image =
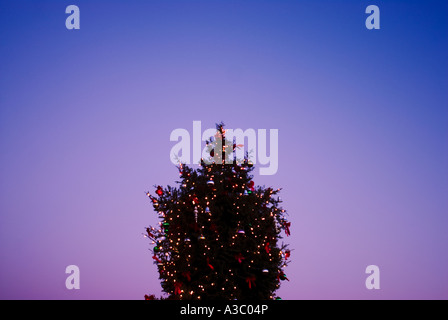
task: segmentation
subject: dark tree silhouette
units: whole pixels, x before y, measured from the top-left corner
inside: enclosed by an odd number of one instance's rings
[[[202,160],[200,167],[195,170],[183,164],[179,164],[180,179],[178,188],[156,186],[155,195],[147,194],[160,218],[159,226],[146,228],[146,235],[153,243],[153,260],[157,265],[162,288],[169,299],[276,299],[275,292],[280,286],[281,281],[288,280],[283,270],[288,263],[290,252],[285,244],[279,244],[283,230],[288,236],[290,224],[285,218],[286,212],[280,206],[281,201],[277,195],[281,190],[256,186],[250,173],[254,168],[247,156],[241,160],[231,159],[231,154],[235,155],[235,149],[239,147],[226,139],[224,126],[221,122],[217,127],[215,137],[206,142],[211,158]]]

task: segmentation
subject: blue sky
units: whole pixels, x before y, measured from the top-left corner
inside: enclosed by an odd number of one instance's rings
[[[273,176],[254,176],[255,184],[282,187],[282,199],[292,221],[290,243],[293,261],[286,272],[291,282],[283,282],[278,294],[286,299],[358,299],[447,298],[447,261],[448,127],[447,3],[443,1],[156,1],[1,1],[0,6],[0,237],[0,298],[100,299],[141,299],[145,293],[161,294],[156,270],[141,231],[158,220],[143,193],[156,185],[173,185],[178,172],[169,159],[171,131],[179,127],[192,131],[192,121],[201,120],[203,129],[214,127],[215,122],[224,121],[229,128],[279,129],[279,171]],[[69,291],[65,288],[65,266],[77,264],[82,273],[81,290]],[[380,266],[382,289],[375,291],[365,289],[365,266],[372,264]],[[66,7],[71,4],[80,6],[81,30],[65,29]],[[380,8],[381,30],[367,30],[365,8],[372,3]]]

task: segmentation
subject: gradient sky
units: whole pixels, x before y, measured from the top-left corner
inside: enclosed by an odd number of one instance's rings
[[[144,192],[156,185],[173,185],[179,174],[169,159],[171,131],[179,127],[192,131],[193,120],[201,120],[203,129],[214,127],[215,122],[224,121],[228,128],[279,129],[279,169],[276,175],[253,177],[256,184],[283,188],[281,195],[291,223],[291,236],[283,240],[293,249],[286,273],[289,278],[276,293],[284,299],[448,299],[448,3],[444,1],[288,1],[284,0],[82,1],[0,1],[0,299],[142,299],[145,293],[161,294],[157,270],[142,231],[159,220]],[[81,290],[65,289],[65,267],[72,264],[80,266]],[[381,9],[381,30],[367,30],[365,8],[374,3]],[[80,6],[81,30],[67,30],[65,8],[72,3]],[[372,264],[380,266],[381,290],[367,290],[365,268]]]

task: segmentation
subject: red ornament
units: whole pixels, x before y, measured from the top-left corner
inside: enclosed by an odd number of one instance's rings
[[[253,286],[257,286],[255,284],[256,277],[252,275],[253,276],[248,276],[246,279],[247,284],[248,282],[249,289],[251,289],[253,284]]]
[[[286,235],[289,236],[290,236],[290,231],[289,226],[290,228],[291,224],[290,222],[286,222],[285,220],[284,224],[285,230]]]
[[[210,263],[208,256],[207,258],[207,265],[211,268],[209,269],[214,270],[214,268]]]
[[[158,186],[156,191],[157,195],[162,196],[163,194],[163,190],[161,186]]]
[[[243,255],[242,254],[242,253],[237,254],[239,255],[235,255],[235,259],[240,263],[243,263],[241,262],[245,259]]]
[[[151,233],[150,228],[147,227],[146,230],[147,234],[149,238],[155,238],[154,234]]]
[[[155,295],[146,295],[146,293],[144,297],[146,301],[147,300],[156,300],[156,299]]]
[[[189,195],[189,196],[191,200],[193,205],[197,205],[199,202],[198,198],[197,198],[196,194],[192,194],[194,195]]]
[[[179,295],[177,294],[181,294],[181,290],[182,282],[176,282],[174,285],[175,288],[174,293],[174,294]]]
[[[252,191],[254,191],[254,181],[250,181],[247,185],[248,188]]]
[[[284,281],[285,280],[289,281],[289,280],[286,276],[283,271],[280,271],[277,276],[277,280],[279,281],[280,280]]]
[[[271,249],[270,246],[270,244],[271,243],[267,242],[264,248],[265,248],[266,253],[270,254],[269,253]]]
[[[290,250],[286,250],[285,253],[285,260],[287,260],[290,256]]]

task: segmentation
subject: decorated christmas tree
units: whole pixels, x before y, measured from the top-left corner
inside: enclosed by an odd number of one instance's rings
[[[180,179],[178,188],[156,186],[155,194],[147,193],[160,219],[159,226],[146,228],[145,236],[150,239],[153,245],[152,251],[154,262],[157,266],[163,292],[167,294],[166,299],[206,300],[261,299],[276,299],[275,291],[280,287],[280,282],[288,279],[284,271],[289,261],[290,251],[285,244],[278,243],[283,234],[290,235],[290,224],[285,217],[286,212],[280,207],[281,199],[277,196],[280,190],[256,186],[250,173],[254,168],[247,154],[243,159],[236,159],[235,150],[241,147],[226,139],[224,126],[221,122],[217,127],[216,135],[206,142],[210,157],[202,160],[198,169],[193,169],[183,164],[178,165]],[[152,299],[153,295],[144,298]]]

